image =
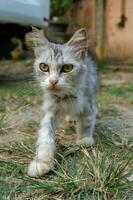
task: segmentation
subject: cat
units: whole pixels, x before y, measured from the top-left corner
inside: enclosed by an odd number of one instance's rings
[[[30,164],[28,168],[28,175],[34,177],[39,177],[49,172],[54,166],[54,158],[56,150],[55,137],[55,130],[63,120],[68,115],[72,117],[76,120],[76,127],[77,137],[76,141],[77,145],[81,145],[88,146],[94,144],[93,134],[94,130],[97,111],[96,100],[96,96],[98,88],[98,77],[95,63],[91,56],[88,53],[88,47],[87,34],[84,28],[79,29],[66,44],[57,44],[49,42],[48,40],[41,31],[34,27],[30,35],[30,42],[34,50],[35,57],[34,68],[37,80],[39,82],[43,92],[43,100],[42,110],[44,114],[40,124],[40,128],[38,132],[38,136],[36,152],[34,160]]]

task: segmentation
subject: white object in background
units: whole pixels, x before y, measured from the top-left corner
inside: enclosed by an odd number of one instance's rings
[[[49,18],[50,6],[50,0],[0,0],[0,22],[3,23],[16,23],[26,25],[32,25],[40,27],[47,25],[47,22],[43,19],[47,18],[47,19]]]

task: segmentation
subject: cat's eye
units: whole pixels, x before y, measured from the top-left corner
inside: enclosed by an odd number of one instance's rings
[[[39,67],[41,71],[45,72],[49,72],[49,66],[48,65],[44,63],[40,63]]]
[[[73,68],[73,65],[71,64],[66,64],[62,66],[61,72],[68,73],[66,72],[71,72]]]

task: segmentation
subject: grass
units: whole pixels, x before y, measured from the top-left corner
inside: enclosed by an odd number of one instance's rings
[[[15,195],[20,196],[24,194],[28,196],[31,191],[33,195],[36,195],[36,191],[39,191],[38,195],[38,199],[45,194],[47,199],[49,199],[49,196],[53,197],[56,195],[57,197],[62,196],[62,199],[123,199],[128,197],[128,199],[132,199],[132,193],[131,195],[132,186],[132,182],[128,180],[132,173],[131,167],[132,163],[131,160],[132,156],[132,152],[128,150],[125,154],[125,148],[120,148],[116,146],[104,136],[101,142],[107,145],[103,148],[102,144],[97,144],[92,148],[86,149],[82,148],[72,147],[67,148],[58,144],[58,149],[56,165],[54,170],[44,177],[40,179],[35,179],[27,176],[24,170],[32,156],[33,152],[31,140],[29,143],[15,143],[10,146],[3,146],[0,150],[7,155],[0,162],[0,167],[2,183],[5,184],[5,193],[1,192],[1,199],[7,198],[8,199],[14,199]],[[6,191],[8,186],[11,190],[8,194]],[[5,177],[6,175],[7,183]]]
[[[6,118],[6,114],[0,114],[0,133],[4,131],[5,124]]]
[[[130,177],[133,173],[133,151],[132,144],[133,140],[132,136],[126,143],[120,136],[111,134],[109,128],[105,127],[101,124],[98,124],[96,128],[96,143],[93,147],[87,148],[80,148],[76,146],[62,144],[60,140],[57,140],[57,152],[54,170],[45,176],[38,179],[28,177],[26,173],[26,169],[33,156],[35,147],[35,139],[30,135],[30,139],[24,139],[20,142],[6,143],[0,143],[0,200],[22,200],[26,199],[33,200],[57,200],[55,199],[64,200],[133,200],[133,182]],[[28,107],[36,107],[41,100],[40,95],[41,94],[37,87],[26,83],[21,84],[7,85],[0,86],[0,109],[1,113],[0,118],[0,124],[1,136],[7,134],[10,129],[7,125],[8,117],[15,113],[21,112]],[[116,104],[122,104],[131,106],[133,102],[132,90],[133,84],[129,82],[125,84],[109,85],[102,85],[100,94],[97,100],[100,107],[101,107],[103,116],[113,116],[120,115],[121,111],[117,108]],[[38,125],[33,121],[29,121],[23,129],[24,132],[28,133],[32,133],[36,131]],[[66,133],[67,131],[66,140],[69,135],[69,131],[74,136],[74,131],[73,127],[67,128]],[[14,127],[11,128],[15,131]]]
[[[126,103],[133,104],[133,97],[132,93],[133,89],[133,83],[128,83],[124,84],[110,85],[102,86],[101,95],[103,96],[102,100],[100,96],[99,97],[101,101],[105,102],[109,101],[109,103],[120,103],[118,104],[123,103],[123,104]]]

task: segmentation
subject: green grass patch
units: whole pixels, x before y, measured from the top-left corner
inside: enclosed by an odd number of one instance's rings
[[[128,104],[133,104],[133,93],[132,95],[133,87],[133,83],[127,83],[129,84],[125,83],[127,84],[121,84],[105,85],[101,86],[101,88],[100,93],[98,97],[98,101],[105,104],[110,103],[110,104],[113,103],[118,104],[116,103],[121,104],[119,103]]]
[[[5,190],[12,185],[12,189],[7,196],[8,198],[12,197],[12,200],[15,195],[20,195],[20,196],[24,193],[28,193],[32,191],[33,196],[37,191],[41,194],[39,195],[45,194],[47,198],[58,194],[60,197],[62,194],[62,199],[102,199],[116,200],[119,199],[132,199],[131,193],[133,182],[128,180],[133,172],[132,167],[132,161],[133,153],[125,147],[120,147],[114,144],[113,140],[101,132],[97,137],[98,141],[100,137],[100,142],[92,148],[92,147],[88,149],[75,147],[66,147],[59,144],[57,146],[58,149],[56,158],[57,158],[54,170],[47,175],[39,179],[28,177],[24,171],[28,163],[31,159],[33,155],[33,146],[31,142],[19,143],[15,143],[9,146],[2,146],[1,149],[2,151],[6,152],[6,156],[2,158],[0,162],[0,166],[2,185],[5,179],[5,178],[13,181],[15,179],[15,183],[10,182],[10,184],[5,183],[5,187],[0,194],[1,200],[5,188]]]

